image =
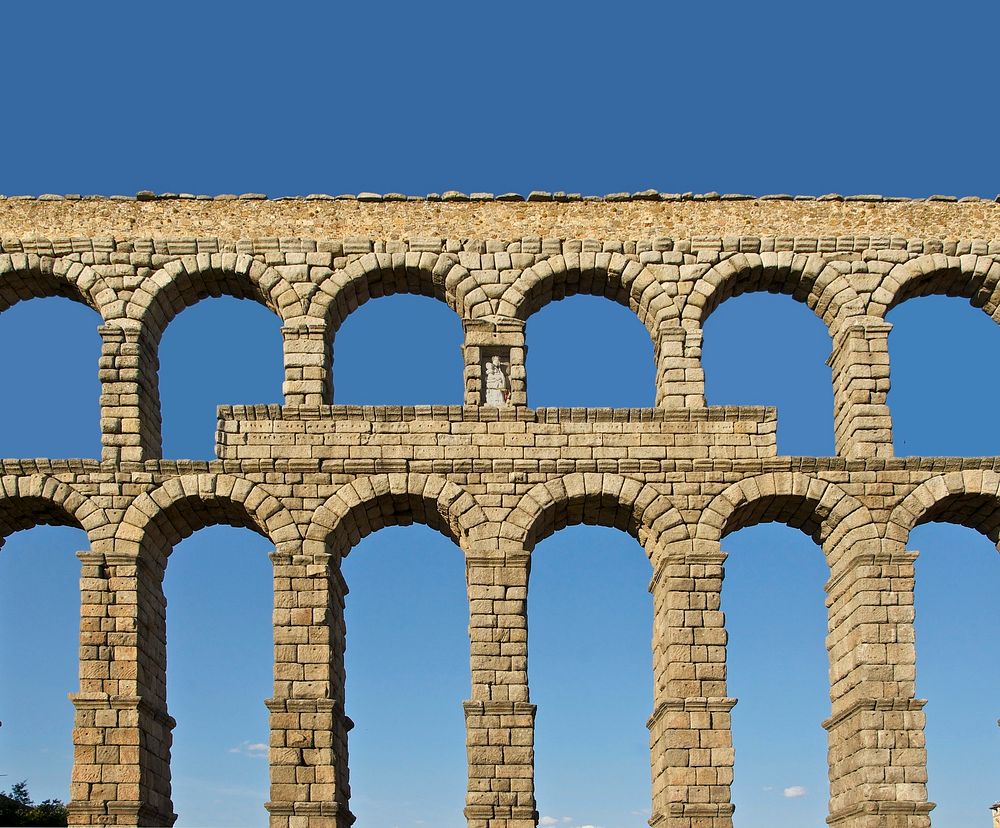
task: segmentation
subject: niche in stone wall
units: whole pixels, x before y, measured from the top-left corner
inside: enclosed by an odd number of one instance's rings
[[[480,347],[481,387],[481,404],[496,407],[508,407],[511,403],[511,366],[509,358],[509,349],[496,347]]]

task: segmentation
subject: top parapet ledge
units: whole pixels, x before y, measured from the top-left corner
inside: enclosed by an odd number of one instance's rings
[[[1000,203],[1000,193],[992,199],[976,196],[958,196],[935,194],[923,197],[889,196],[878,194],[845,195],[834,193],[817,195],[770,194],[758,195],[710,192],[704,193],[671,193],[649,189],[641,191],[608,193],[602,196],[558,191],[532,191],[526,195],[512,192],[500,194],[488,192],[473,192],[468,194],[452,190],[420,196],[392,192],[388,193],[362,192],[355,194],[327,194],[319,193],[270,197],[262,193],[225,194],[157,193],[147,190],[140,191],[133,195],[94,195],[44,193],[39,195],[0,195],[0,200],[25,201],[74,201],[93,200],[149,202],[177,200],[214,201],[330,201],[391,202],[554,202],[561,203],[586,202],[661,201],[672,202],[695,201],[835,201],[858,202],[973,202]]]

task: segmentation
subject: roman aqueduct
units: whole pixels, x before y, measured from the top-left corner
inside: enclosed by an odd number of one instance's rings
[[[591,201],[409,200],[51,200],[0,202],[0,310],[32,297],[66,296],[101,314],[101,459],[0,461],[0,537],[41,523],[82,527],[91,545],[81,553],[81,662],[75,714],[71,825],[171,825],[171,719],[166,702],[164,572],[173,545],[205,525],[228,524],[256,530],[274,545],[274,686],[270,709],[270,824],[276,828],[343,828],[350,824],[347,717],[343,708],[344,594],[339,562],[362,537],[389,525],[422,522],[455,541],[466,558],[472,686],[465,708],[469,773],[466,814],[470,828],[527,828],[537,823],[533,786],[533,707],[527,679],[527,589],[532,547],[564,525],[583,523],[614,527],[637,538],[652,562],[654,694],[649,717],[653,828],[730,828],[733,755],[726,678],[726,631],[720,605],[727,533],[773,520],[801,529],[822,546],[828,565],[830,824],[839,828],[925,828],[930,824],[921,700],[914,697],[913,554],[906,549],[910,530],[927,521],[957,522],[1000,540],[1000,459],[893,457],[886,312],[911,297],[935,293],[963,297],[1000,322],[1000,204],[990,203],[643,198]],[[705,406],[701,327],[722,301],[751,290],[784,293],[807,305],[830,330],[837,454],[827,458],[778,456],[773,408]],[[284,405],[221,407],[215,460],[161,460],[157,349],[161,335],[179,311],[220,293],[257,301],[280,317],[284,344]],[[656,407],[649,409],[528,409],[524,322],[546,303],[574,294],[598,294],[630,308],[650,332],[656,360]],[[336,404],[335,334],[347,315],[370,299],[394,293],[424,294],[447,304],[463,320],[465,405],[355,408]],[[486,365],[500,365],[505,404],[487,405]]]

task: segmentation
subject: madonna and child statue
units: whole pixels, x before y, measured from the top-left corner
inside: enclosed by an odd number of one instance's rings
[[[509,405],[510,395],[510,383],[498,356],[494,355],[485,365],[485,406],[503,407]]]

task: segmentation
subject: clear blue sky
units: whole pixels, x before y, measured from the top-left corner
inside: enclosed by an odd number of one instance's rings
[[[595,194],[624,190],[995,195],[1000,189],[996,149],[996,8],[981,3],[693,4],[304,4],[175,4],[31,4],[5,7],[4,58],[8,116],[0,133],[0,193],[133,193],[137,190],[264,193],[566,190]],[[649,566],[637,542],[614,530],[575,526],[538,545],[530,578],[530,682],[537,705],[537,801],[548,826],[618,828],[643,825],[650,805],[646,718],[651,711]],[[348,557],[348,711],[358,724],[351,738],[352,805],[363,827],[462,826],[465,761],[461,702],[469,693],[463,564],[456,548],[430,529],[387,529],[364,540]],[[174,803],[183,826],[265,824],[267,718],[271,679],[269,545],[248,530],[206,529],[176,547],[167,573],[170,710],[175,718]],[[761,526],[731,535],[723,599],[729,628],[738,828],[821,826],[826,812],[825,733],[818,724],[828,713],[823,557],[809,538],[787,527]],[[992,543],[968,529],[934,525],[916,531],[918,695],[926,697],[934,828],[987,825],[987,806],[1000,797],[998,558]],[[0,552],[0,720],[0,788],[26,777],[36,798],[67,795],[71,758],[69,693],[76,687],[80,531],[43,527],[13,535]],[[890,315],[895,437],[899,454],[995,454],[1000,452],[995,375],[1000,329],[961,299],[927,298],[906,302]],[[817,318],[787,297],[751,294],[726,302],[707,323],[704,357],[710,403],[778,405],[780,451],[792,454],[832,454],[829,340]],[[98,456],[97,315],[66,299],[23,302],[0,315],[0,379],[8,404],[0,409],[0,456]],[[279,401],[281,347],[276,318],[251,302],[207,300],[177,316],[162,339],[161,371],[166,457],[209,457],[216,404]],[[460,324],[447,308],[427,298],[395,296],[366,304],[339,330],[334,352],[337,399],[357,403],[460,402]],[[652,350],[646,331],[628,311],[602,299],[580,296],[548,306],[528,321],[530,404],[648,405],[652,402]]]

